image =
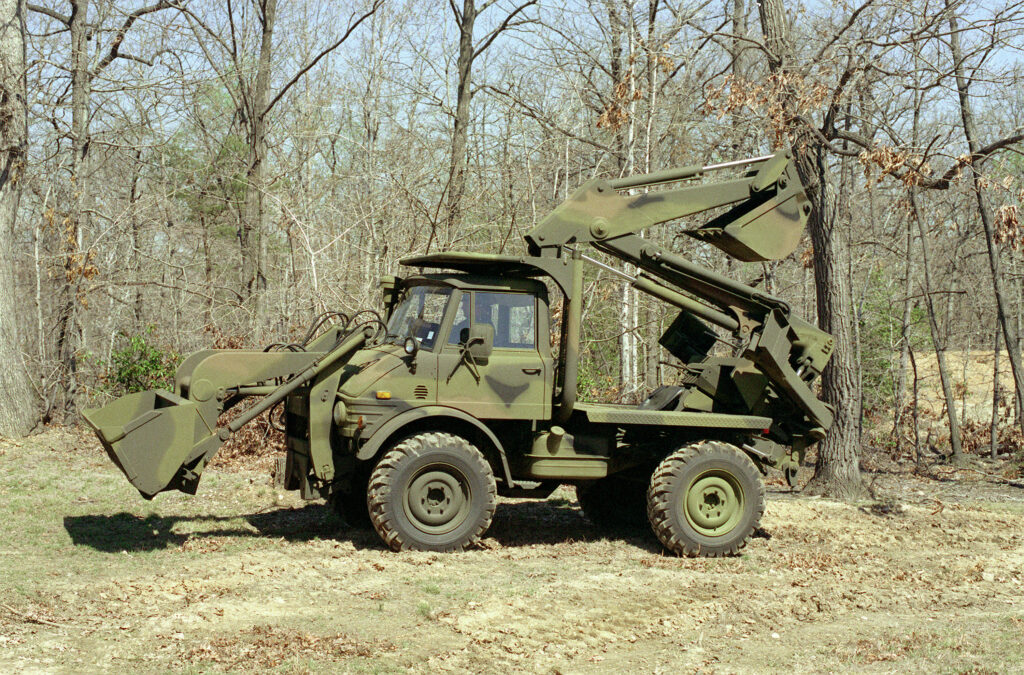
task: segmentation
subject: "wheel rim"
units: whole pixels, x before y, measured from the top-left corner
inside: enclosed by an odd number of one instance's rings
[[[404,507],[405,514],[413,526],[424,533],[438,535],[453,531],[465,522],[468,516],[472,500],[472,491],[467,477],[458,469],[449,465],[432,464],[420,470],[409,483],[405,492]]]
[[[745,501],[743,489],[738,480],[728,471],[716,469],[701,473],[690,484],[683,497],[683,510],[687,521],[699,534],[710,537],[725,536],[734,529],[742,517]]]

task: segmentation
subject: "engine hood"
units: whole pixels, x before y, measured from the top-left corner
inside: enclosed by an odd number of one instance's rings
[[[355,353],[342,370],[339,391],[346,396],[355,398],[360,396],[375,383],[395,369],[404,365],[405,353],[401,345],[385,344],[361,350]]]

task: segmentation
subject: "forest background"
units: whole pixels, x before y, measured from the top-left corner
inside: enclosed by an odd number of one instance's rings
[[[1024,312],[1024,264],[1019,217],[1024,197],[1024,1],[890,0],[826,3],[736,0],[420,1],[142,0],[0,0],[0,434],[19,435],[45,424],[78,422],[78,409],[167,379],[183,353],[210,346],[257,345],[293,337],[325,309],[351,312],[380,305],[377,280],[410,254],[455,249],[510,253],[522,250],[521,235],[584,181],[765,154],[792,147],[815,207],[804,243],[788,259],[764,264],[737,263],[679,233],[688,223],[663,226],[647,235],[714,269],[778,295],[837,337],[837,353],[822,382],[822,397],[837,408],[837,424],[818,452],[817,489],[846,496],[859,493],[858,455],[867,446],[920,461],[979,453],[1012,456],[1024,435],[1024,368],[1020,359]],[[587,278],[581,393],[590,400],[637,401],[678,372],[658,351],[657,338],[674,316],[599,270]]]

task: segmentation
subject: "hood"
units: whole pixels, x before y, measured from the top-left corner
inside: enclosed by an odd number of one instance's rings
[[[343,368],[339,389],[342,394],[354,398],[359,397],[371,386],[394,369],[403,365],[405,354],[402,345],[385,344],[357,351]]]

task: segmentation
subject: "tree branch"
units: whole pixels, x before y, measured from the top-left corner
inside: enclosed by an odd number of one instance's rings
[[[179,0],[161,0],[154,4],[140,8],[130,13],[116,32],[108,52],[92,72],[92,76],[98,75],[117,58],[121,56],[119,50],[127,32],[141,16],[174,7],[179,7]],[[141,60],[134,57],[124,57],[133,60]]]
[[[959,173],[963,167],[969,165],[976,166],[992,155],[999,151],[1024,142],[1024,133],[1018,133],[1011,136],[1001,139],[981,148],[977,152],[973,153],[968,157],[959,159],[955,162],[938,179],[921,179],[920,185],[925,188],[942,190],[949,188],[953,180]],[[910,173],[909,171],[896,177],[902,178]]]
[[[520,13],[528,7],[536,4],[538,0],[528,0],[513,10],[504,20],[500,25],[493,30],[488,35],[474,51],[472,56],[473,60],[486,50],[498,36],[512,25],[521,25],[530,21],[526,20],[512,24],[512,20]],[[480,11],[481,12],[492,4],[491,3],[487,3]]]
[[[46,15],[66,25],[70,25],[70,17],[61,14],[49,8],[33,4],[34,3],[27,3],[27,8],[34,12]]]
[[[300,69],[280,90],[260,114],[266,115],[286,93],[294,85],[324,57],[340,46],[363,21],[373,15],[383,4],[384,0],[374,0],[372,7],[354,22],[350,24],[343,35],[334,43],[323,50],[315,57]]]
[[[819,62],[823,57],[825,53],[832,45],[836,43],[843,34],[852,27],[861,13],[873,4],[874,0],[867,0],[865,3],[853,11],[849,17],[847,22],[841,29],[837,31],[825,45],[821,47],[812,62]]]

